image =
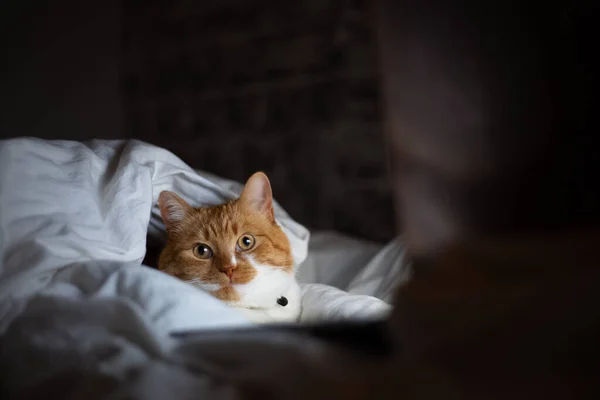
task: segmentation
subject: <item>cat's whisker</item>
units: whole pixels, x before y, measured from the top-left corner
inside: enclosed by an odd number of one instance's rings
[[[203,281],[199,278],[194,278],[189,280],[185,280],[185,282],[199,289],[210,292],[218,290],[222,287],[218,284],[211,283],[207,283]]]

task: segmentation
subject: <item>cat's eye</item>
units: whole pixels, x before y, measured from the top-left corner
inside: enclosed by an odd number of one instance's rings
[[[193,251],[195,256],[201,259],[208,259],[212,257],[213,253],[211,249],[208,245],[202,243],[199,243],[194,247]]]
[[[255,245],[255,237],[250,234],[243,234],[238,240],[237,245],[240,250],[245,251],[252,249]]]

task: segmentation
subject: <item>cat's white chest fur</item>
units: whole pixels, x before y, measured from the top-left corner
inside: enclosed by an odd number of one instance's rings
[[[280,268],[258,264],[250,260],[257,272],[257,276],[249,283],[233,285],[240,297],[240,301],[229,304],[242,312],[252,322],[260,323],[283,322],[297,322],[301,312],[301,291],[293,273],[289,273]],[[286,299],[278,303],[278,299],[283,297]]]
[[[273,298],[272,306],[263,308],[250,308],[235,306],[235,308],[242,312],[250,321],[257,323],[293,322],[298,322],[301,312],[301,291],[299,285],[294,281],[287,290],[279,296]],[[283,306],[277,303],[277,299],[281,298],[282,296],[287,300],[287,304]]]

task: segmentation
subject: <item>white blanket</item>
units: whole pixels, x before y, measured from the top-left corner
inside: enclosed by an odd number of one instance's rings
[[[0,142],[0,332],[2,339],[0,369],[12,372],[1,378],[10,395],[67,371],[83,371],[122,383],[131,381],[131,369],[138,371],[137,380],[129,393],[140,398],[165,398],[151,388],[152,374],[158,374],[178,387],[186,373],[170,374],[164,371],[168,356],[180,343],[168,335],[177,331],[251,325],[241,314],[195,288],[141,264],[146,250],[146,235],[164,237],[164,228],[155,202],[161,190],[173,190],[195,206],[219,204],[238,195],[242,185],[204,173],[197,173],[170,152],[138,141],[94,141],[87,143],[30,139],[15,139]],[[291,242],[296,263],[300,265],[298,276],[303,286],[303,321],[350,318],[372,318],[386,315],[390,306],[375,297],[390,301],[389,294],[398,280],[390,278],[403,268],[399,243],[393,243],[381,251],[378,246],[356,242],[364,261],[354,265],[348,252],[343,263],[325,259],[336,252],[319,249],[324,242],[346,240],[327,234],[318,236],[313,253],[306,261],[310,233],[275,203],[275,215]],[[189,383],[202,388],[207,376],[196,376]]]

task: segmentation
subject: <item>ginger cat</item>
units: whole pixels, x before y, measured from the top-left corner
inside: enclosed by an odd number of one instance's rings
[[[295,279],[294,264],[289,240],[275,220],[272,202],[272,192],[269,180],[264,173],[258,172],[249,178],[240,197],[225,204],[207,208],[194,208],[174,193],[163,190],[158,199],[161,214],[167,230],[168,237],[166,245],[160,255],[158,265],[159,270],[185,281],[240,310],[253,322],[297,321],[301,312],[300,289]]]

